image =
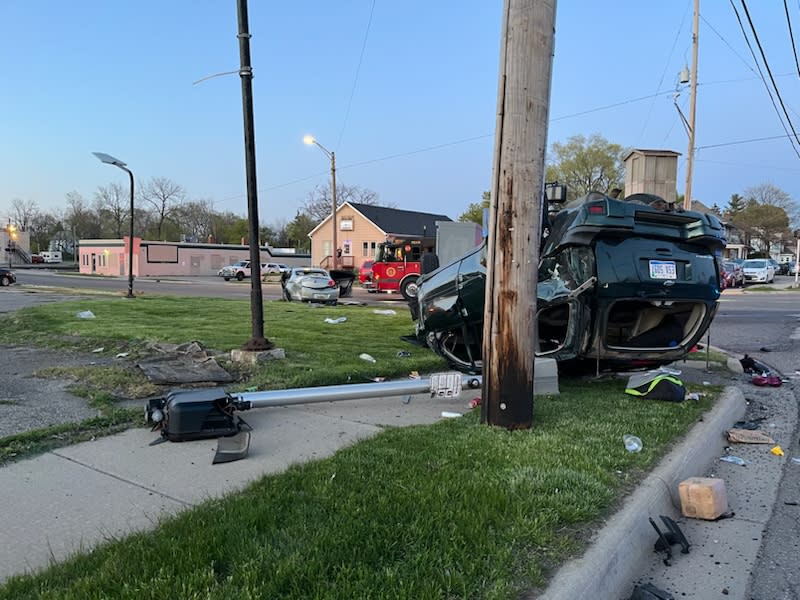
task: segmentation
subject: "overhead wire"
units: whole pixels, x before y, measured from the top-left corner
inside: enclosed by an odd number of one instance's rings
[[[789,33],[791,43],[796,66],[798,74],[800,76],[800,62],[798,62],[798,56],[796,47],[793,35],[792,27],[788,7],[787,0],[784,0],[784,6],[785,12]]]
[[[354,79],[347,105],[344,118],[335,149],[339,148],[346,128],[359,76],[371,27],[376,0],[373,0],[366,29],[363,40]]]
[[[794,135],[794,137],[800,144],[800,139],[797,135],[775,81],[770,68],[748,9],[745,0],[740,0],[746,15],[755,41],[759,49],[764,66],[768,73],[774,89],[783,110],[786,120]],[[730,0],[735,12],[746,41],[760,73],[782,125],[788,136],[788,130],[779,112],[769,86],[764,78],[763,73],[748,38],[745,33],[744,28],[738,11],[733,3],[733,0]],[[800,159],[800,153],[790,135],[789,139],[792,148]]]

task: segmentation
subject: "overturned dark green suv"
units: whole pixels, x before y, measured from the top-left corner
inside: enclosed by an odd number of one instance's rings
[[[616,370],[659,366],[683,357],[706,333],[714,316],[720,294],[718,258],[725,243],[723,224],[714,215],[677,209],[657,196],[637,193],[620,201],[595,192],[569,203],[546,219],[541,245],[537,294],[538,356],[556,358],[561,368]],[[484,308],[486,249],[485,244],[458,260],[420,278],[418,297],[409,302],[417,337],[461,371],[480,372]]]

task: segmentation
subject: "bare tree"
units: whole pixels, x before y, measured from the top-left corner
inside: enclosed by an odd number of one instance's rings
[[[332,200],[330,183],[317,187],[309,193],[303,207],[303,211],[317,224],[329,216],[332,211]],[[379,202],[379,196],[375,191],[357,186],[350,186],[338,184],[336,188],[338,205],[348,201],[362,204],[387,206],[391,205]]]
[[[16,198],[12,200],[11,204],[12,214],[12,219],[19,228],[23,230],[28,230],[33,219],[38,212],[38,208],[37,203],[33,200],[24,200]]]
[[[791,222],[796,224],[800,218],[800,210],[796,201],[792,199],[791,195],[780,188],[770,183],[767,182],[751,187],[745,190],[745,194],[746,198],[754,200],[757,204],[762,205],[772,206],[783,209]]]
[[[213,207],[213,203],[209,200],[204,199],[186,202],[177,207],[174,213],[174,217],[180,224],[180,234],[185,235],[188,240],[202,241],[205,242],[212,233],[213,224],[213,220],[216,213]]]
[[[139,191],[139,200],[150,204],[154,210],[157,238],[161,240],[165,222],[175,216],[178,209],[185,201],[186,193],[183,187],[167,178],[161,177],[152,177]]]
[[[95,208],[105,229],[109,231],[111,237],[119,238],[123,237],[123,226],[130,217],[130,208],[129,204],[130,200],[129,192],[119,184],[112,183],[107,186],[100,186],[95,193]]]

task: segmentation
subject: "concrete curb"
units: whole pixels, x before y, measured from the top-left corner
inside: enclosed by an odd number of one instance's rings
[[[551,600],[574,600],[582,598],[627,598],[633,590],[634,583],[650,562],[656,535],[648,520],[649,516],[660,522],[657,517],[662,514],[675,518],[679,517],[678,483],[690,476],[701,476],[709,469],[726,445],[724,431],[745,415],[746,404],[743,393],[736,387],[727,387],[715,406],[659,464],[597,534],[591,545],[584,555],[567,563],[559,569],[540,598]]]

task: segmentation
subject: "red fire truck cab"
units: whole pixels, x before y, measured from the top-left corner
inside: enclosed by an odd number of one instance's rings
[[[409,299],[416,297],[417,287],[416,282],[423,270],[421,265],[425,256],[426,261],[435,261],[435,238],[409,237],[395,237],[379,244],[372,268],[372,280],[364,283],[364,287],[370,292],[400,292],[404,298]]]

